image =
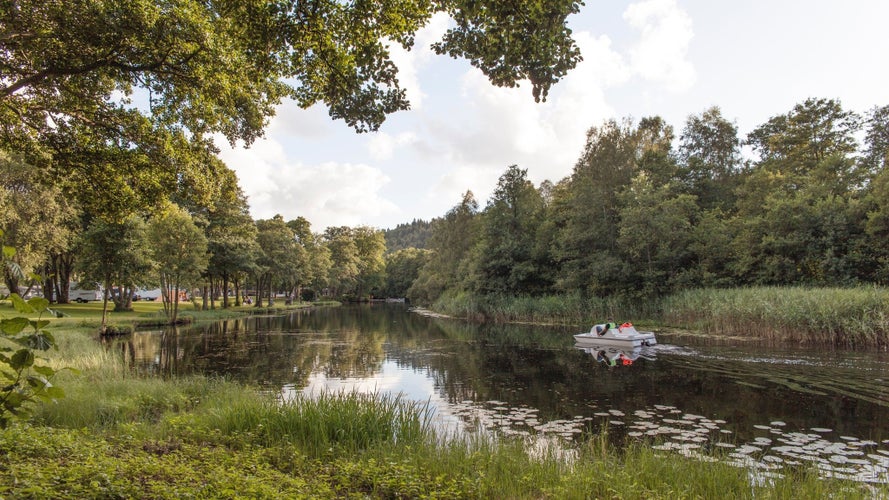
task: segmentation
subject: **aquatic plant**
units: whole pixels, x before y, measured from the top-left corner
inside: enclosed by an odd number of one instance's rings
[[[499,322],[523,322],[571,325],[587,325],[600,322],[609,317],[628,319],[638,322],[644,319],[656,318],[660,312],[657,301],[644,302],[617,296],[584,298],[577,294],[537,296],[518,296],[496,295],[474,296],[467,293],[446,293],[432,306],[435,311],[453,316],[476,320]]]
[[[687,290],[663,299],[663,321],[669,325],[718,334],[742,335],[767,340],[803,342],[844,346],[889,346],[889,290],[874,285],[851,288],[762,287]]]
[[[226,436],[238,436],[242,439],[264,446],[272,446],[284,443],[294,444],[310,456],[322,456],[334,451],[348,453],[363,451],[380,444],[387,443],[407,446],[433,437],[429,424],[429,407],[398,396],[352,392],[323,392],[316,395],[297,395],[294,399],[281,402],[268,397],[243,397],[220,404],[210,404],[194,413],[194,420],[185,419],[186,427],[197,433],[217,431]],[[182,419],[170,421],[174,428],[183,425]]]

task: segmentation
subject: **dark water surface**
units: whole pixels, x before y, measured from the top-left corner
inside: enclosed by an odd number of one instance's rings
[[[617,351],[600,352],[574,345],[574,328],[515,325],[474,325],[462,321],[431,318],[409,312],[404,306],[379,304],[303,311],[283,316],[237,319],[197,328],[136,333],[114,344],[137,370],[167,376],[195,373],[222,374],[288,396],[325,390],[388,392],[431,404],[438,427],[448,432],[483,432],[571,439],[606,428],[615,444],[644,439],[660,448],[691,456],[717,455],[734,463],[745,464],[766,472],[791,464],[815,465],[825,473],[864,481],[889,482],[889,355],[881,353],[769,347],[753,344],[657,335],[660,345],[619,356]]]

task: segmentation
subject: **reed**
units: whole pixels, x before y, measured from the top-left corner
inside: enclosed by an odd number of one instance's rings
[[[433,309],[444,314],[476,320],[508,323],[525,322],[542,324],[587,325],[601,322],[610,317],[621,320],[632,319],[637,322],[659,317],[658,301],[640,301],[618,296],[584,298],[577,294],[572,294],[537,296],[517,296],[497,295],[475,296],[465,292],[452,292],[445,294],[433,305]]]
[[[310,397],[303,395],[282,403],[268,397],[241,396],[235,399],[229,397],[222,401],[215,397],[195,413],[195,417],[187,426],[209,434],[215,430],[226,436],[235,436],[262,446],[293,444],[311,457],[320,457],[333,452],[349,454],[384,445],[406,446],[434,438],[429,426],[429,407],[388,394],[374,394],[334,392],[323,392]]]
[[[671,325],[716,334],[744,335],[765,340],[791,341],[844,346],[889,346],[889,290],[881,287],[863,286],[854,288],[754,287],[730,289],[700,289],[684,291],[663,299],[664,322]]]

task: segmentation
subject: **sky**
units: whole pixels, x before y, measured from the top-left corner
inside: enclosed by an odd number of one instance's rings
[[[333,121],[322,104],[302,110],[291,100],[280,105],[264,136],[246,149],[217,140],[223,161],[236,172],[255,219],[305,217],[317,233],[331,226],[367,226],[386,229],[417,219],[432,220],[459,203],[464,192],[471,190],[483,208],[506,168],[517,164],[537,186],[544,180],[556,182],[570,175],[583,147],[587,130],[608,120],[659,115],[680,134],[688,117],[717,105],[725,117],[736,124],[742,136],[809,97],[838,99],[846,110],[864,113],[876,106],[889,105],[889,36],[886,31],[889,8],[888,0],[643,0],[639,1],[587,0],[580,13],[567,19],[584,60],[551,90],[546,103],[535,103],[527,81],[514,88],[497,88],[465,61],[436,55],[427,47],[447,30],[448,17],[436,16],[417,35],[414,48],[408,53],[396,45],[390,49],[412,109],[391,115],[378,132],[358,134],[341,120]]]

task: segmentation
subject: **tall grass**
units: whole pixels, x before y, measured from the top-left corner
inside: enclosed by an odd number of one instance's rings
[[[652,301],[644,302],[616,296],[583,298],[578,294],[515,297],[503,295],[474,296],[465,292],[446,293],[435,302],[432,309],[446,314],[480,321],[545,323],[567,325],[588,325],[601,322],[610,317],[621,321],[630,319],[637,321],[658,317],[658,304]]]
[[[65,392],[65,397],[38,407],[34,417],[35,422],[45,425],[64,428],[85,428],[97,430],[114,430],[121,426],[131,424],[145,427],[145,432],[162,434],[162,430],[151,428],[162,423],[164,418],[194,409],[215,393],[234,396],[250,392],[235,384],[218,379],[202,377],[193,377],[167,380],[137,377],[109,378],[88,373],[78,378],[71,377],[58,383]]]
[[[366,394],[354,392],[323,392],[310,397],[303,395],[282,403],[269,398],[257,397],[241,397],[235,400],[228,399],[222,404],[210,404],[194,413],[195,418],[188,426],[201,432],[219,431],[222,435],[237,436],[262,446],[293,444],[309,456],[320,457],[333,452],[349,454],[365,451],[375,446],[396,445],[406,446],[433,439],[433,434],[429,426],[429,406],[386,394]]]
[[[464,292],[445,293],[433,306],[434,311],[475,320],[508,323],[543,323],[569,325],[588,325],[601,322],[609,317],[619,321],[631,320],[635,323],[652,323],[689,329],[717,335],[747,336],[761,340],[801,342],[839,346],[889,346],[889,289],[872,286],[849,288],[764,287],[690,289],[658,299],[645,300],[620,297],[593,297],[585,299],[576,294],[535,297],[512,297],[500,295],[477,296]]]
[[[664,313],[663,321],[668,324],[717,334],[748,335],[755,338],[829,344],[840,346],[889,346],[889,289],[863,286],[854,288],[755,287],[728,289],[707,289],[687,290],[665,298],[662,305]]]

